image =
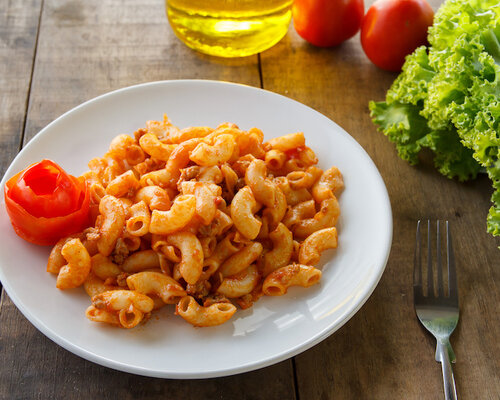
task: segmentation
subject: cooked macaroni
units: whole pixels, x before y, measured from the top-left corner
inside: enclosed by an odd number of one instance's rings
[[[285,294],[290,286],[310,287],[320,281],[321,271],[314,267],[325,250],[337,247],[337,221],[341,212],[337,198],[344,186],[341,172],[335,166],[323,171],[316,165],[318,161],[313,151],[306,146],[303,132],[293,133],[264,142],[262,131],[256,128],[245,131],[228,122],[216,128],[202,127],[176,128],[165,115],[163,121],[149,121],[132,135],[121,134],[113,139],[106,154],[89,162],[89,171],[83,174],[91,190],[91,214],[93,226],[80,233],[60,240],[53,249],[48,260],[47,271],[57,275],[57,288],[67,289],[83,286],[92,301],[85,314],[91,320],[129,329],[148,319],[153,311],[168,304],[176,306],[175,313],[194,326],[214,326],[228,321],[236,311],[235,302],[242,308],[248,308],[263,295],[274,296]]]

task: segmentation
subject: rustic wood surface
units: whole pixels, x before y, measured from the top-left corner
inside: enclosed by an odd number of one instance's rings
[[[381,99],[396,75],[376,69],[364,56],[357,36],[335,49],[317,49],[302,41],[293,30],[276,46],[258,56],[232,60],[216,59],[191,51],[176,39],[166,21],[163,2],[150,0],[69,1],[59,0],[0,1],[0,152],[0,171],[2,175],[21,147],[43,127],[64,112],[86,100],[117,88],[148,81],[184,78],[215,79],[243,83],[280,93],[309,105],[331,118],[348,131],[367,151],[378,167],[386,183],[392,203],[394,223],[393,245],[387,268],[376,290],[360,311],[342,328],[322,343],[294,358],[264,369],[225,378],[185,381],[154,379],[115,371],[86,361],[59,347],[35,329],[22,315],[3,290],[0,306],[0,399],[233,399],[238,397],[248,399],[443,399],[440,366],[434,360],[434,341],[418,323],[413,311],[411,287],[412,255],[416,220],[420,218],[449,219],[453,225],[456,258],[458,262],[461,309],[460,323],[451,340],[458,358],[454,368],[460,399],[500,399],[500,322],[498,310],[500,297],[500,268],[498,242],[485,232],[485,218],[492,186],[485,176],[464,185],[442,177],[428,164],[413,168],[397,157],[394,147],[371,123],[367,107],[369,99]],[[435,0],[431,3],[436,9],[441,1]]]

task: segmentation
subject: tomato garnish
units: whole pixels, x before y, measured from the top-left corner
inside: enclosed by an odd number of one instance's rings
[[[90,196],[87,184],[84,178],[76,178],[68,174],[58,165],[50,160],[44,160],[30,166],[17,174],[7,181],[4,190],[6,206],[12,225],[18,235],[29,242],[41,245],[53,245],[61,238],[80,231],[89,225],[89,202]]]

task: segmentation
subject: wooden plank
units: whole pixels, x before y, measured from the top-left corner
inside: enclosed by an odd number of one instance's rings
[[[0,99],[0,150],[2,154],[0,161],[0,176],[2,176],[8,166],[19,150],[21,138],[23,133],[25,117],[37,36],[39,17],[41,10],[41,0],[24,0],[20,1],[4,1],[0,3],[0,85],[2,92]]]
[[[394,225],[393,246],[384,276],[368,302],[347,324],[331,337],[296,359],[299,399],[403,398],[407,399],[442,398],[441,366],[434,361],[435,342],[419,324],[413,310],[412,283],[412,266],[416,221],[421,218],[449,219],[452,225],[459,280],[461,304],[461,321],[451,340],[459,361],[454,367],[460,397],[464,399],[495,399],[500,397],[498,374],[500,363],[498,358],[500,329],[498,306],[500,298],[500,265],[496,240],[486,233],[486,215],[490,204],[491,184],[485,176],[465,184],[444,178],[427,163],[418,167],[412,167],[398,157],[394,147],[372,124],[368,110],[368,100],[382,100],[396,75],[374,67],[365,56],[359,43],[359,35],[336,48],[322,49],[309,46],[291,28],[287,37],[274,48],[262,54],[263,88],[283,94],[309,105],[334,120],[355,138],[371,156],[384,178],[392,202]]]
[[[232,81],[260,87],[260,81],[257,56],[233,60],[213,59],[190,50],[177,40],[168,26],[163,3],[151,0],[139,2],[131,0],[87,1],[46,0],[43,9],[36,62],[33,79],[25,139],[30,140],[41,128],[67,110],[90,98],[117,88],[148,81],[183,78],[199,78]],[[52,398],[79,399],[83,397],[106,399],[122,398],[127,399],[143,398],[154,399],[214,398],[231,399],[238,397],[242,391],[250,398],[294,398],[292,361],[286,361],[275,366],[258,371],[226,378],[195,381],[165,380],[141,377],[115,371],[93,364],[75,356],[53,343],[35,329],[17,310],[5,292],[2,300],[4,309],[0,315],[0,356],[3,361],[0,370],[0,398]]]

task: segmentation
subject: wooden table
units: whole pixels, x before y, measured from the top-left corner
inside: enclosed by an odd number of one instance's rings
[[[412,305],[412,255],[416,220],[422,217],[449,219],[453,225],[456,258],[458,262],[462,317],[452,340],[458,360],[454,368],[459,394],[462,399],[500,399],[500,322],[498,310],[500,297],[500,268],[498,242],[485,232],[486,213],[490,206],[491,184],[485,176],[464,184],[444,178],[429,165],[413,167],[398,158],[394,147],[370,122],[367,104],[370,99],[381,99],[396,75],[379,70],[368,61],[361,49],[358,36],[333,49],[314,48],[303,41],[293,30],[275,47],[259,55],[234,60],[216,59],[193,52],[175,38],[165,18],[164,4],[159,0],[85,0],[6,0],[0,3],[0,171],[2,175],[19,150],[42,128],[61,114],[84,101],[111,90],[147,81],[186,78],[223,80],[247,84],[280,93],[313,107],[341,125],[364,147],[379,168],[390,194],[394,220],[393,246],[386,270],[375,292],[359,312],[340,330],[313,348],[291,359],[261,370],[224,378],[186,381],[155,379],[123,373],[93,364],[70,353],[47,339],[26,320],[3,291],[0,307],[0,398],[5,399],[236,399],[438,399],[443,398],[440,366],[434,360],[434,341],[417,322]],[[435,9],[441,1],[433,0]]]

